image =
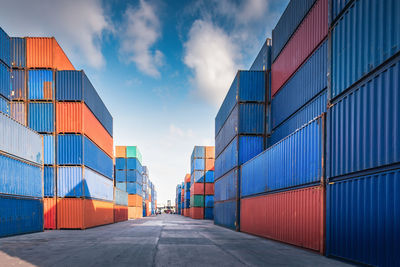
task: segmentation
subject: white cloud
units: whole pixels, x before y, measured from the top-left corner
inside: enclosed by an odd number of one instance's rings
[[[193,24],[190,30],[188,40],[185,44],[185,50],[184,63],[194,71],[194,76],[193,80],[198,90],[198,94],[211,103],[217,105],[221,103],[233,79],[238,67],[238,62],[240,55],[237,45],[233,43],[229,36],[220,28],[207,21],[201,20],[196,20]]]
[[[76,68],[83,65],[99,68],[105,65],[105,60],[101,51],[101,40],[105,31],[112,30],[112,26],[108,23],[108,19],[102,6],[100,0],[71,0],[65,1],[43,0],[39,1],[25,0],[15,0],[11,1],[2,1],[0,11],[0,22],[4,30],[13,36],[55,36],[58,41]]]
[[[162,52],[158,50],[151,51],[152,47],[161,36],[160,27],[160,22],[155,13],[154,9],[150,4],[143,0],[140,0],[140,6],[137,8],[128,7],[125,13],[123,28],[122,30],[121,51],[122,58],[126,59],[129,62],[134,62],[138,68],[140,70],[146,74],[155,77],[160,77],[159,67],[163,65],[164,60],[164,56]]]

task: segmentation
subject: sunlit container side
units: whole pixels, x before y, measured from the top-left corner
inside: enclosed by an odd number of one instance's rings
[[[115,165],[117,170],[125,170],[127,169],[126,164],[126,158],[117,158],[119,157],[115,158]]]
[[[127,158],[127,170],[136,170],[141,173],[143,171],[142,169],[142,165],[141,165],[139,160],[136,158]]]
[[[55,195],[55,168],[52,166],[45,166],[44,169],[43,188],[44,186],[43,196],[46,197],[54,197]]]
[[[128,220],[128,207],[126,206],[114,205],[114,223],[119,222],[120,222]]]
[[[133,194],[127,194],[127,205],[131,207],[142,207],[143,205],[143,197],[141,195]]]
[[[126,157],[129,158],[137,158],[140,163],[141,165],[142,163],[142,157],[141,153],[138,148],[137,146],[127,146],[126,149]]]
[[[140,184],[143,182],[142,179],[142,175],[136,170],[127,170],[126,173],[126,181],[129,182],[136,182]]]
[[[44,210],[44,229],[56,229],[57,208],[57,198],[43,198]]]
[[[218,134],[229,115],[237,103],[250,102],[266,102],[266,83],[265,79],[266,77],[264,71],[238,71],[224,100],[221,106],[215,119],[215,137]]]
[[[126,182],[116,182],[116,188],[120,189],[121,190],[125,191],[127,190],[127,186]]]
[[[5,113],[3,114],[9,115],[10,113],[10,105],[8,100],[2,96],[0,94],[0,112]]]
[[[139,194],[141,193],[143,189],[142,190],[142,185],[138,183],[134,182],[127,182],[126,185],[126,191],[130,194]]]
[[[43,135],[44,151],[44,164],[51,165],[55,164],[55,139],[54,135],[49,135],[45,134]]]
[[[271,111],[272,129],[274,129],[287,119],[327,87],[327,41],[325,41],[310,57],[298,70],[279,91],[271,101]]]
[[[85,103],[99,121],[104,127],[111,136],[113,135],[113,119],[107,108],[86,75],[83,71],[56,71],[56,100],[63,101],[84,101]]]
[[[24,160],[38,164],[43,164],[43,141],[42,136],[38,134],[34,131],[24,126],[13,120],[4,114],[0,113],[0,151],[7,153]]]
[[[210,171],[206,171],[205,176],[205,182],[208,183],[214,183],[215,179],[214,180],[215,176],[215,171],[211,170]]]
[[[10,74],[11,82],[11,90],[10,99],[13,100],[25,100],[27,99],[26,90],[26,72],[25,70],[13,69]]]
[[[66,55],[57,42],[54,37],[26,37],[26,64],[27,68],[43,68],[61,70],[74,70],[73,66]]]
[[[331,38],[332,51],[331,54],[331,89],[330,97],[334,98],[339,95],[363,77],[400,51],[400,16],[400,3],[396,0],[387,0],[383,1],[379,0],[363,1],[357,0],[344,12],[333,27]]]
[[[214,186],[215,187],[214,194],[214,200],[217,201],[236,200],[238,192],[238,188],[239,170],[236,168],[229,172],[219,179],[215,181]]]
[[[326,37],[328,33],[328,0],[317,0],[317,1],[289,41],[279,56],[272,65],[271,72],[271,96],[273,97],[309,56],[315,49]]]
[[[269,38],[267,38],[262,47],[260,51],[256,57],[249,70],[252,71],[265,71],[270,70],[271,66],[271,54],[272,40]]]
[[[26,42],[25,38],[13,37],[10,38],[11,52],[11,66],[14,68],[25,68],[26,66]]]
[[[27,196],[32,197],[41,198],[43,194],[43,190],[42,188],[43,182],[42,171],[41,167],[32,165],[9,157],[5,155],[0,154],[0,194]]]
[[[237,218],[237,200],[232,200],[234,201],[230,201],[214,203],[214,222],[215,224],[236,230],[237,225],[238,227]]]
[[[302,21],[316,1],[317,0],[305,0],[299,1],[293,0],[295,1],[289,1],[288,5],[279,20],[272,32],[272,38],[273,42],[271,55],[273,62],[277,58],[284,47],[296,30]]]
[[[52,100],[54,97],[54,74],[52,70],[28,70],[28,81],[27,85],[28,91],[28,99],[33,100]]]
[[[323,169],[324,125],[324,117],[320,117],[292,134],[280,142],[269,148],[256,157],[250,160],[241,166],[240,181],[241,179],[241,195],[242,197],[303,185],[320,183],[324,180]]]
[[[115,157],[124,158],[126,158],[126,146],[115,146]]]
[[[276,128],[275,128],[267,139],[267,147],[270,147],[275,144],[289,135],[326,111],[327,107],[327,90],[325,89],[317,96],[290,117],[280,125]]]
[[[145,213],[145,209],[141,207],[128,207],[128,218],[131,219],[135,219],[142,218],[144,213]]]
[[[11,61],[10,50],[10,38],[6,32],[0,27],[0,60],[10,67],[11,66],[10,61]]]
[[[206,154],[206,148],[203,146],[194,146],[194,148],[191,155],[191,162],[196,158],[205,158]]]
[[[4,96],[5,98],[10,99],[11,91],[11,82],[10,71],[9,69],[4,63],[0,62],[0,95]]]
[[[84,229],[97,226],[102,225],[113,223],[114,219],[114,204],[110,202],[88,199],[64,198],[58,198],[57,205],[57,229]]]
[[[43,201],[39,199],[22,198],[0,195],[0,237],[43,231]]]
[[[27,121],[26,107],[26,103],[22,102],[10,102],[10,117],[21,124],[25,126],[27,125]]]
[[[34,130],[41,133],[50,133],[54,132],[55,128],[54,113],[54,103],[29,103],[28,110],[28,126]]]
[[[324,250],[325,226],[325,192],[322,186],[311,187],[272,194],[241,199],[240,210],[240,231],[272,239],[313,250],[323,254]]]
[[[93,114],[90,110],[84,103],[68,102],[56,102],[56,133],[80,133],[84,134],[101,148],[108,156],[113,157],[113,139],[102,125]]]
[[[400,162],[400,140],[397,138],[400,134],[400,100],[399,96],[400,84],[400,57],[397,57],[377,72],[366,78],[362,81],[352,90],[343,95],[335,104],[328,109],[327,116],[327,177],[331,178],[344,175],[351,173]]]
[[[350,260],[354,262],[371,266],[397,266],[400,261],[400,256],[398,252],[400,248],[399,242],[400,238],[399,223],[400,225],[400,169],[382,171],[374,171],[364,175],[350,179],[329,183],[327,186],[327,239],[327,248],[326,255]]]
[[[234,108],[219,132],[215,138],[215,155],[218,157],[225,148],[232,140],[236,135],[240,134],[263,135],[265,132],[265,103],[238,103]]]

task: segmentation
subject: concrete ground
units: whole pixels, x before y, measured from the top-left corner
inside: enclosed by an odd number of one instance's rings
[[[233,231],[214,225],[212,221],[204,221],[194,220],[177,215],[165,215],[135,220],[89,229],[84,231],[76,230],[50,231],[4,238],[0,238],[0,266],[128,266],[274,266],[346,266],[345,263],[324,257],[312,252],[277,242]]]

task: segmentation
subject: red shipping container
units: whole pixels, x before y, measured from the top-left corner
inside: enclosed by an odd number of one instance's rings
[[[318,0],[312,8],[298,28],[284,48],[281,53],[272,65],[271,70],[271,95],[274,96],[279,90],[289,79],[325,38],[328,33],[328,0]]]
[[[52,229],[56,229],[56,218],[57,212],[56,214],[57,203],[57,199],[55,198],[45,198],[43,199],[44,207],[44,229],[48,229],[46,230]]]
[[[128,207],[126,206],[114,205],[114,222],[120,222],[128,220]]]
[[[205,195],[214,195],[214,183],[205,183]]]
[[[277,193],[249,198],[241,199],[240,231],[276,240],[320,252],[322,255],[324,251],[325,227],[325,189],[321,186],[311,187]]]
[[[214,167],[215,160],[213,159],[206,159],[205,161],[205,165],[206,171],[212,170],[216,169]]]
[[[190,217],[193,219],[204,219],[204,208],[202,207],[193,207],[191,208],[190,209]]]
[[[204,183],[193,183],[191,186],[190,191],[190,195],[204,195]]]

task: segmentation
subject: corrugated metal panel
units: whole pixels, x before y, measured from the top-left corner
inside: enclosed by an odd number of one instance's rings
[[[267,38],[262,47],[260,51],[256,57],[249,70],[265,71],[270,70],[271,66],[271,52],[272,40],[268,38]]]
[[[11,94],[10,99],[13,100],[26,100],[27,96],[26,95],[26,71],[24,70],[12,70],[11,73]]]
[[[301,65],[324,39],[327,35],[328,31],[328,0],[318,0],[312,8],[309,13],[298,28],[277,59],[272,65],[271,72],[272,79],[271,88],[271,96],[274,96],[292,75]]]
[[[275,144],[292,133],[323,113],[326,112],[327,106],[327,90],[325,89],[322,93],[312,100],[311,102],[304,106],[290,117],[273,131],[270,136],[267,140],[268,147],[269,147]]]
[[[12,67],[25,68],[26,66],[26,40],[23,38],[15,37],[11,37],[10,42],[11,40],[11,65]]]
[[[102,174],[110,179],[113,179],[113,160],[109,157],[99,148],[91,141],[87,138],[85,136],[84,149],[84,164],[94,170]]]
[[[84,185],[85,185],[84,191],[85,193],[85,197],[89,198],[93,198],[103,200],[112,201],[114,200],[113,181],[87,168],[84,168],[84,177],[85,181]]]
[[[115,180],[118,182],[126,182],[127,180],[127,175],[126,170],[116,170],[115,173]]]
[[[60,165],[69,165],[74,164],[78,165],[83,164],[83,147],[82,143],[83,141],[81,135],[66,134],[64,135],[57,135],[57,163]]]
[[[11,91],[11,80],[9,68],[4,64],[1,61],[0,63],[0,95],[4,96],[5,98],[10,99]]]
[[[116,169],[121,170],[125,170],[127,169],[126,164],[126,158],[117,158],[116,157],[115,162]]]
[[[114,223],[120,222],[128,220],[128,207],[124,206],[119,206],[115,205],[114,208]]]
[[[42,197],[43,192],[42,187],[42,171],[40,167],[31,165],[12,158],[8,157],[4,155],[0,154],[0,194],[19,195],[19,196]]]
[[[23,125],[26,126],[27,124],[26,120],[27,120],[26,108],[26,104],[23,102],[10,102],[10,117],[18,122]]]
[[[0,95],[0,112],[5,113],[3,114],[9,115],[10,111],[9,101],[5,98]]]
[[[206,195],[205,198],[205,207],[213,207],[214,205],[214,196],[210,195]]]
[[[57,203],[57,199],[55,198],[45,198],[43,199],[44,209],[44,229],[56,229]]]
[[[205,168],[205,160],[206,159],[196,158],[192,161],[191,166],[192,166],[192,170],[204,170]]]
[[[242,165],[241,170],[241,196],[246,196],[287,188],[313,183],[317,183],[323,180],[323,138],[324,118],[322,117],[305,126],[275,145],[266,150],[258,156]]]
[[[84,197],[84,190],[83,171],[81,167],[57,167],[57,197]]]
[[[350,92],[342,97],[338,102],[329,109],[327,115],[327,177],[329,178],[376,167],[400,162],[400,140],[396,137],[400,136],[400,100],[399,96],[400,80],[400,57],[397,57],[378,72],[367,78]]]
[[[364,1],[356,0],[351,6],[340,18],[334,27],[332,32],[331,79],[331,98],[334,98],[361,78],[380,65],[386,60],[400,51],[400,16],[400,4],[398,0],[376,0]]]
[[[205,146],[195,146],[192,152],[191,157],[191,161],[195,160],[193,159],[196,158],[205,158],[206,156],[206,150]]]
[[[38,132],[45,133],[49,133],[54,132],[55,128],[54,117],[54,107],[53,103],[29,103],[28,116],[28,126],[34,130]]]
[[[217,226],[218,225],[233,229],[237,229],[236,228],[238,224],[237,217],[237,200],[232,200],[234,201],[230,201],[218,203],[214,203],[214,222]]]
[[[46,166],[44,168],[44,182],[43,180],[44,188],[44,194],[42,194],[46,197],[54,197],[55,195],[55,169],[54,167]]]
[[[0,150],[25,160],[39,164],[43,164],[43,156],[42,147],[43,145],[42,136],[4,115],[0,112]]]
[[[331,12],[330,22],[335,21],[340,13],[342,12],[347,4],[353,0],[330,0],[330,4]]]
[[[311,8],[314,4],[316,0],[307,0],[297,1],[289,1],[289,3],[272,32],[272,38],[273,42],[272,49],[272,61],[274,61],[278,56],[300,24]]]
[[[142,177],[141,173],[140,173],[136,170],[127,170],[126,175],[126,181],[129,182],[136,182],[141,184],[143,181],[142,182]]]
[[[1,196],[0,194],[0,237],[35,232],[43,231],[43,201],[39,199],[20,198]]]
[[[231,141],[231,142],[220,155],[216,158],[215,163],[215,175],[217,179],[222,176],[230,170],[234,168],[234,167],[238,165],[238,136]]]
[[[214,210],[211,206],[211,208],[205,208],[205,212],[204,219],[213,220],[214,220]]]
[[[218,157],[225,148],[232,140],[237,134],[238,133],[239,125],[238,126],[239,120],[239,106],[240,105],[236,104],[235,108],[234,108],[221,129],[215,138],[215,155]]]
[[[117,205],[128,206],[128,193],[125,191],[121,190],[117,188],[115,188],[115,202]]]
[[[223,102],[221,106],[215,119],[215,136],[217,135],[237,102],[266,102],[266,96],[265,94],[266,90],[266,76],[264,71],[238,71],[238,72]]]
[[[84,101],[89,108],[111,136],[113,132],[113,119],[103,102],[99,96],[91,83],[83,71],[57,71],[56,74],[56,99],[61,101],[70,100],[77,100]]]
[[[127,186],[126,182],[116,182],[116,188],[120,189],[121,190],[125,191],[127,190]]]
[[[31,100],[52,100],[54,97],[54,80],[53,75],[54,75],[52,70],[29,70],[28,75],[28,82],[27,86],[28,90],[28,98]]]
[[[400,221],[400,169],[393,170],[366,175],[350,179],[327,184],[327,255],[339,257],[360,263],[372,266],[398,266],[400,259],[399,251],[400,247],[398,240],[400,240],[400,233],[399,229]]]
[[[256,136],[239,136],[239,153],[238,151],[239,159],[239,165],[241,165],[256,156],[264,150],[264,137]]]
[[[236,167],[234,170],[232,170],[219,179],[215,181],[214,185],[215,187],[214,193],[215,199],[213,200],[218,201],[223,201],[235,199],[237,198],[238,188],[238,179],[239,171]]]
[[[126,183],[126,190],[128,193],[129,194],[139,194],[141,193],[143,189],[142,190],[142,185],[139,184],[134,182],[130,182],[132,183]]]
[[[48,135],[44,134],[43,136],[44,150],[44,164],[52,165],[55,164],[55,139],[54,135]]]
[[[142,171],[142,166],[137,158],[127,158],[127,169],[130,170],[137,170],[141,173],[143,170]]]
[[[10,63],[11,60],[10,55],[10,38],[6,32],[0,27],[0,60],[2,61],[9,66],[11,66]]]
[[[280,193],[272,194],[250,198],[241,199],[240,224],[240,231],[257,235],[302,247],[317,251],[324,253],[324,191],[323,187],[312,187],[302,189],[287,191]]]
[[[271,101],[271,112],[272,128],[274,129],[318,94],[327,87],[327,41],[325,41],[310,57],[290,79],[279,91]]]
[[[214,183],[215,177],[215,172],[211,170],[210,171],[206,171],[205,178],[205,182],[208,183]]]

